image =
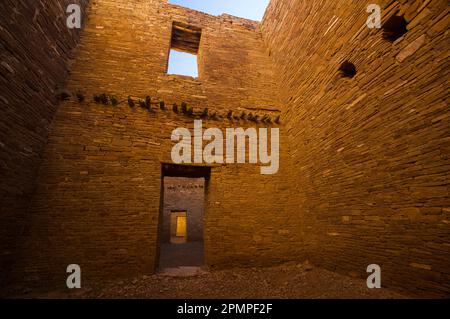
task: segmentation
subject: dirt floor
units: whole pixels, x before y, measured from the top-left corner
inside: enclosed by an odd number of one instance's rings
[[[169,269],[160,274],[113,282],[97,287],[87,287],[69,292],[53,292],[39,295],[29,294],[21,297],[32,298],[36,297],[43,298],[174,298],[178,299],[243,298],[379,298],[408,298],[400,293],[385,288],[377,289],[368,289],[365,280],[348,277],[315,267],[306,262],[302,264],[287,264],[275,267],[235,269],[216,271],[208,271],[195,267]]]
[[[162,268],[179,267],[180,265],[189,266],[198,266],[203,264],[204,258],[204,247],[203,242],[188,242],[190,243],[176,244],[161,244],[160,260],[159,267]]]

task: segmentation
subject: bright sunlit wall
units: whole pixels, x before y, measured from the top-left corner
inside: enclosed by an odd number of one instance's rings
[[[190,8],[199,11],[214,15],[220,15],[224,13],[257,21],[261,21],[268,4],[270,0],[169,0],[169,4],[174,4]],[[169,74],[184,75],[196,78],[198,77],[198,65],[197,56],[192,54],[171,50],[170,53],[167,73]]]
[[[224,13],[240,17],[257,21],[261,21],[270,0],[169,0],[169,4],[174,4],[190,8],[199,11],[214,15],[220,15]]]

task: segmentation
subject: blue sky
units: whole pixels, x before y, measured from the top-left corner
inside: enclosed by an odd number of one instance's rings
[[[269,1],[270,0],[169,0],[169,3],[179,5],[214,15],[220,15],[224,13],[230,14],[236,16],[258,21],[261,21]]]
[[[169,61],[168,74],[187,75],[187,76],[198,77],[197,56],[188,53],[180,52],[173,50],[170,51]]]
[[[270,0],[169,0],[169,3],[175,4],[214,15],[220,15],[224,13],[253,20],[260,21]],[[187,75],[189,76],[198,77],[197,64],[197,58],[193,55],[172,50],[170,54],[168,73],[171,74]]]

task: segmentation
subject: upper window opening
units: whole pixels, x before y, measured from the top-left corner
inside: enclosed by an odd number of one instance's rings
[[[185,75],[187,76],[198,77],[198,61],[197,57],[199,49],[201,37],[201,28],[179,22],[173,22],[172,28],[171,47],[169,58],[167,73],[170,74]]]
[[[198,66],[197,55],[195,55],[183,52],[179,52],[175,50],[171,50],[169,57],[168,69],[167,73],[170,74],[189,76],[194,77],[194,78],[198,77]]]
[[[171,47],[176,50],[184,52],[193,54],[197,54],[199,49],[202,29],[200,28],[179,22],[173,22],[172,31]]]
[[[403,16],[398,16],[400,15],[395,14],[388,19],[383,26],[383,38],[391,42],[395,41],[401,37],[408,31],[407,28],[407,22]]]

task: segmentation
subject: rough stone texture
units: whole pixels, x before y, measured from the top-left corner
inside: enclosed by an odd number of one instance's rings
[[[204,220],[204,207],[205,180],[202,178],[192,178],[164,177],[164,208],[162,240],[164,242],[170,242],[170,234],[171,230],[170,217],[172,211],[186,211],[187,219],[187,241],[202,241],[204,232],[203,226]]]
[[[417,295],[450,295],[449,157],[450,133],[448,105],[449,37],[448,1],[376,1],[383,7],[383,21],[398,10],[406,16],[409,32],[393,43],[382,39],[382,30],[371,30],[365,27],[367,2],[361,1],[319,1],[271,0],[261,28],[269,52],[276,66],[281,97],[284,102],[283,117],[286,122],[298,186],[291,196],[297,199],[297,212],[301,217],[306,253],[313,263],[344,273],[353,272],[365,277],[365,267],[370,263],[380,264],[383,272],[384,286],[402,287]],[[354,62],[358,72],[354,79],[337,78],[339,66],[345,59]]]
[[[66,26],[66,8],[68,4],[80,4],[83,13],[88,0],[58,0],[44,1],[28,0],[24,1],[4,0],[0,3],[0,148],[0,284],[2,287],[14,263],[16,251],[27,215],[26,210],[33,192],[41,155],[48,135],[50,123],[56,110],[57,104],[55,97],[56,86],[63,87],[67,73],[68,63],[73,57],[72,50],[77,46],[80,30],[69,30]]]
[[[22,219],[26,200],[11,194],[20,194],[34,179],[31,173],[26,146],[38,135],[24,121],[32,120],[31,107],[18,103],[5,118],[20,116],[19,120],[1,120],[1,146],[13,143],[0,156],[9,158],[3,188],[9,189],[2,198],[2,208],[11,207],[8,214],[2,214],[8,238],[21,229],[15,272],[8,277],[16,284],[65,288],[67,264],[78,263],[82,268],[84,285],[100,284],[105,280],[153,274],[157,264],[162,163],[170,163],[171,131],[178,127],[193,128],[193,118],[161,110],[152,112],[122,103],[115,107],[92,103],[92,95],[101,93],[114,94],[122,102],[129,95],[143,99],[149,95],[168,104],[186,102],[200,113],[205,107],[221,116],[216,120],[204,120],[204,127],[253,127],[253,122],[226,119],[228,111],[267,114],[274,118],[282,113],[282,125],[259,123],[257,127],[278,126],[281,132],[280,172],[275,175],[261,175],[258,165],[213,165],[210,179],[206,185],[205,218],[205,262],[211,269],[238,266],[263,266],[290,260],[310,259],[313,264],[357,277],[367,277],[366,267],[374,262],[382,267],[382,287],[405,289],[411,296],[450,296],[449,160],[448,81],[448,3],[442,0],[382,1],[384,21],[398,9],[406,16],[409,31],[393,43],[382,39],[382,30],[370,30],[365,26],[367,2],[359,1],[272,0],[262,24],[226,15],[216,17],[168,4],[163,0],[97,0],[90,5],[90,13],[67,85],[69,91],[83,90],[88,98],[83,104],[72,100],[61,104],[53,121],[26,221]],[[201,28],[198,79],[166,74],[173,21]],[[62,59],[33,75],[44,82],[63,75]],[[356,65],[357,73],[353,78],[342,78],[337,71],[346,59]],[[11,90],[2,89],[0,96],[9,91],[21,101],[29,95],[16,83]],[[38,49],[12,53],[6,61],[8,65],[21,54],[37,54]],[[4,73],[15,69],[2,64],[2,82],[13,82]],[[45,21],[63,30],[62,20]],[[21,16],[16,11],[8,9],[1,16]],[[52,105],[45,94],[38,106]],[[10,240],[3,243],[7,255],[12,245]],[[37,55],[28,61],[37,62],[47,60]],[[2,19],[2,46],[5,32]],[[6,134],[19,134],[17,140]],[[35,65],[16,61],[17,65]]]
[[[254,122],[230,120],[226,117],[229,110],[277,117],[280,111],[270,59],[265,52],[260,31],[256,22],[224,15],[216,17],[157,1],[141,0],[104,0],[92,2],[89,16],[67,86],[70,91],[84,90],[88,99],[81,104],[74,100],[62,103],[54,120],[37,183],[38,187],[30,205],[30,220],[23,235],[22,254],[14,281],[19,282],[24,279],[34,285],[65,287],[67,265],[77,263],[82,267],[84,283],[137,274],[151,274],[157,264],[161,177],[161,163],[171,163],[171,132],[178,127],[193,129],[193,118],[161,110],[151,113],[141,108],[130,108],[125,102],[115,107],[93,103],[92,96],[99,93],[115,94],[120,102],[129,96],[144,98],[148,95],[164,100],[168,106],[185,101],[199,113],[206,107],[212,113],[217,112],[222,118],[205,120],[204,127],[255,127]],[[213,165],[206,191],[205,216],[205,263],[214,267],[227,267],[237,265],[263,265],[301,258],[302,247],[297,212],[288,207],[289,197],[289,153],[284,128],[280,126],[281,136],[280,172],[275,175],[260,175],[260,166],[252,164]],[[165,74],[173,20],[202,28],[199,58],[199,79]],[[260,122],[257,127],[268,127]]]
[[[22,298],[150,298],[161,299],[165,298],[184,299],[225,299],[266,298],[270,299],[291,298],[356,298],[373,299],[388,298],[403,299],[409,296],[389,289],[368,289],[365,280],[349,277],[319,268],[309,268],[299,264],[285,264],[274,267],[264,268],[265,267],[238,269],[229,269],[211,272],[203,270],[197,271],[197,275],[184,277],[190,270],[186,269],[181,273],[176,273],[145,276],[122,279],[111,282],[86,286],[82,289],[74,291],[65,290],[42,293],[35,293],[23,294],[16,296]],[[190,272],[195,272],[195,267],[191,267]]]

